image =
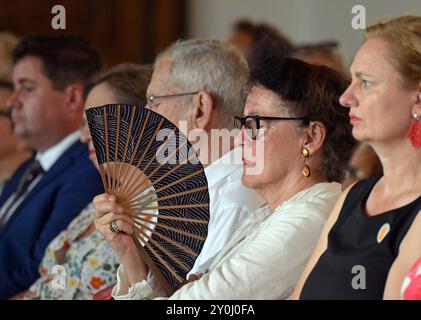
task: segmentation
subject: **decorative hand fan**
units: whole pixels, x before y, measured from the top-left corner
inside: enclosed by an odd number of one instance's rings
[[[155,112],[140,106],[117,104],[91,108],[86,111],[87,119],[96,153],[104,186],[107,193],[115,195],[125,211],[135,223],[135,233],[133,237],[141,255],[147,263],[165,291],[169,295],[181,285],[203,246],[207,233],[207,226],[209,218],[209,198],[206,176],[195,152],[185,136],[169,121]]]

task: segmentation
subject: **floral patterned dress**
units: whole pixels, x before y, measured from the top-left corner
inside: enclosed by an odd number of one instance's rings
[[[98,231],[94,231],[85,236],[81,236],[93,223],[95,216],[95,212],[91,203],[71,223],[67,229],[63,231],[50,243],[45,252],[44,257],[40,265],[40,273],[41,277],[32,285],[24,297],[24,299],[62,299],[66,300],[79,299],[92,299],[93,295],[102,290],[116,283],[116,273],[120,262],[109,244]]]

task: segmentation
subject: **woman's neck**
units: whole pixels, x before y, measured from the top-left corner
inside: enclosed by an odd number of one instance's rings
[[[19,167],[21,164],[27,160],[32,156],[32,152],[28,150],[23,150],[21,151],[16,151],[5,156],[1,158],[0,159],[0,181],[4,181],[10,178],[13,174]]]
[[[383,176],[382,180],[385,195],[394,195],[412,190],[419,193],[421,189],[421,148],[415,149],[409,142],[405,141],[404,143],[400,142],[400,143],[384,145],[372,145],[379,157],[383,167]]]
[[[322,175],[315,172],[309,177],[305,177],[297,174],[288,176],[281,180],[275,183],[265,186],[262,190],[255,190],[260,193],[267,203],[271,212],[272,212],[282,203],[293,197],[296,194],[301,191],[309,188],[320,182],[327,182],[326,178]]]

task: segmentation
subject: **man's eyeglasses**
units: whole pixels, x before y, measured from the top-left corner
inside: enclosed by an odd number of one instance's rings
[[[156,100],[159,99],[175,97],[183,96],[192,95],[198,94],[200,92],[188,92],[186,93],[182,93],[165,95],[155,96],[154,95],[147,97],[147,101],[151,106],[155,106],[156,104]]]
[[[10,119],[11,117],[11,111],[4,111],[0,110],[0,116],[5,117]]]
[[[240,117],[234,116],[234,124],[237,129],[240,129],[244,126],[247,132],[251,139],[256,140],[260,133],[259,130],[260,130],[261,120],[298,120],[305,121],[307,125],[310,121],[310,119],[306,117],[268,117],[256,115],[249,115],[244,117]]]

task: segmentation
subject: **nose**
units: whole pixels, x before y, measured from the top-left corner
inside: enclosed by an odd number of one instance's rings
[[[352,84],[348,86],[348,87],[342,95],[341,95],[339,99],[339,103],[344,107],[348,107],[349,108],[358,106],[358,101],[353,91],[353,86]]]
[[[6,101],[6,108],[9,110],[11,110],[15,108],[21,107],[21,103],[19,99],[19,94],[17,90],[14,90],[7,100]]]

